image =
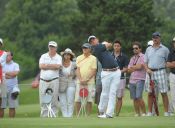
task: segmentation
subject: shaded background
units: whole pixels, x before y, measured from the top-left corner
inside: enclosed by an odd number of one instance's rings
[[[48,50],[47,45],[50,40],[55,40],[58,44],[58,53],[68,47],[72,49],[78,56],[81,51],[81,47],[82,43],[87,42],[88,35],[94,34],[102,41],[104,40],[112,42],[116,39],[122,40],[123,50],[128,55],[132,54],[131,43],[136,40],[141,42],[143,46],[143,51],[146,47],[146,44],[151,38],[152,33],[156,31],[160,32],[162,36],[162,43],[170,48],[172,37],[173,39],[175,28],[175,0],[0,0],[0,36],[4,41],[5,45],[4,50],[11,50],[14,54],[15,61],[20,64],[21,72],[19,76],[20,80],[28,79],[35,76],[39,70],[38,67],[38,61],[41,55]]]

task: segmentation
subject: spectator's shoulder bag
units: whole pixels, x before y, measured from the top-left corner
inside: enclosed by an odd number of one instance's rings
[[[63,93],[64,92],[65,92],[68,86],[68,82],[69,82],[68,78],[64,76],[60,76],[59,79],[59,92]]]

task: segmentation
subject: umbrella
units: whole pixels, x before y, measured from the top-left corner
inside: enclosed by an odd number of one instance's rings
[[[153,100],[152,105],[152,107],[154,103],[154,108],[157,116],[159,116],[159,112],[157,102],[155,91],[155,82],[156,81],[152,80],[150,73],[149,75],[150,79],[150,86],[152,99]]]

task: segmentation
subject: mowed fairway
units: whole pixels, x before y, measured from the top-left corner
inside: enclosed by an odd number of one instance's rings
[[[1,128],[45,128],[174,128],[175,126],[175,118],[173,117],[169,118],[163,117],[151,117],[153,118],[146,117],[140,118],[142,117],[119,117],[111,119],[99,119],[95,117],[86,117],[88,118],[83,117],[81,118],[71,118],[67,119],[63,118],[56,118],[52,119],[44,118],[22,118],[10,119],[3,119],[0,124]]]
[[[88,117],[84,117],[82,116],[78,118],[74,115],[74,117],[72,118],[63,118],[60,116],[57,118],[39,118],[40,110],[38,102],[38,91],[37,89],[33,89],[28,85],[21,85],[20,104],[19,108],[17,110],[16,118],[12,119],[8,119],[8,111],[6,110],[5,118],[4,119],[0,119],[0,128],[53,128],[175,128],[175,116],[171,117],[164,117],[163,115],[162,100],[160,96],[159,101],[160,116],[158,117],[134,117],[134,113],[133,109],[132,102],[129,97],[129,93],[127,89],[126,90],[126,94],[124,100],[123,107],[121,111],[121,113],[119,117],[115,117],[112,119],[101,119],[97,118],[96,109],[96,105],[94,105],[92,114]],[[146,101],[146,92],[144,95],[145,103]],[[30,79],[29,81],[26,81],[26,83],[30,83]]]

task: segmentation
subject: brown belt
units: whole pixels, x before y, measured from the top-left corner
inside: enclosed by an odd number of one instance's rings
[[[114,72],[112,71],[116,71],[120,68],[113,68],[109,69],[103,69],[103,71],[109,71]]]
[[[50,80],[46,80],[41,78],[39,79],[46,82],[50,82],[59,78],[57,77]]]

